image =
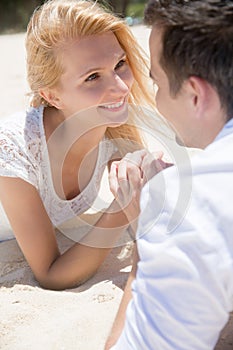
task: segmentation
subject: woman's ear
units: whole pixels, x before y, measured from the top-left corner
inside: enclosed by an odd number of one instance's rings
[[[60,100],[55,91],[50,89],[44,89],[46,90],[41,90],[39,91],[39,95],[45,100],[52,106],[56,107],[58,109],[62,109],[61,101]]]

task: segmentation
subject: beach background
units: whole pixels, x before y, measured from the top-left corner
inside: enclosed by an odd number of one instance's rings
[[[95,276],[78,288],[61,291],[51,291],[41,288],[36,281],[15,240],[11,239],[0,243],[0,350],[7,350],[75,350],[102,350],[118,308],[131,264],[130,247],[118,247],[113,249]],[[0,118],[4,118],[8,115],[26,108],[29,100],[27,96],[28,90],[26,79],[24,40],[26,34],[0,35],[0,42],[1,51],[0,60],[0,89],[1,93]],[[233,350],[233,323],[231,319],[222,333],[216,350]],[[149,29],[141,25],[132,27],[133,32],[144,49],[148,52],[148,45]],[[57,236],[61,251],[65,250],[74,243],[59,232]]]

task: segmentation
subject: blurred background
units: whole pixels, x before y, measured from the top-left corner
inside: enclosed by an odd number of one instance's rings
[[[44,0],[0,0],[0,34],[7,34],[21,32],[26,30],[26,26],[33,11],[36,7],[41,5],[46,1]],[[143,13],[146,0],[99,0],[97,1],[105,5],[109,8],[116,14],[126,19],[126,20],[129,25],[140,24],[142,21]]]

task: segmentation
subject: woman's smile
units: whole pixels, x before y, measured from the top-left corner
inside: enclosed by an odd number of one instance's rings
[[[124,99],[118,102],[113,103],[109,104],[108,103],[98,106],[101,108],[109,110],[115,112],[113,111],[118,111],[123,109],[125,106],[125,97]]]

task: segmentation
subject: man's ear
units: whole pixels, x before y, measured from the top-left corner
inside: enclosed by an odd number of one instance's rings
[[[45,100],[52,106],[56,107],[57,109],[61,109],[62,107],[61,102],[58,96],[55,91],[54,91],[50,89],[43,89],[45,90],[40,90],[39,95]]]
[[[219,108],[219,99],[217,93],[213,87],[205,80],[201,78],[195,76],[191,76],[187,81],[187,83],[186,88],[187,88],[191,98],[192,108],[194,108],[195,114],[195,115],[199,120],[199,118],[203,118],[204,116],[209,114],[211,108],[212,111],[214,106],[214,108]]]

